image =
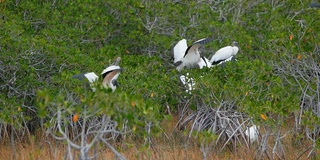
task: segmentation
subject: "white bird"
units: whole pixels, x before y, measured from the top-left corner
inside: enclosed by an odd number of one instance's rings
[[[115,91],[117,86],[119,86],[117,79],[120,74],[120,73],[122,70],[122,68],[120,68],[119,63],[121,59],[120,57],[117,57],[115,61],[108,67],[104,69],[101,73],[103,79],[102,83],[103,87],[108,88],[110,87],[112,90],[113,93]],[[82,80],[85,78],[89,81],[90,85],[92,90],[94,91],[97,89],[92,86],[94,82],[95,82],[100,78],[93,72],[90,72],[86,73],[79,74],[72,76],[72,78],[76,78]]]
[[[258,138],[259,134],[259,128],[261,127],[254,125],[252,126],[251,127],[246,129],[245,131],[245,135],[249,138],[250,142],[251,143],[255,142]]]
[[[227,46],[220,49],[213,55],[210,61],[211,65],[216,65],[222,63],[220,62],[224,62],[232,60],[236,54],[237,54],[239,50],[238,43],[234,41],[231,46]]]
[[[203,56],[202,57],[199,51],[199,47],[208,42],[212,39],[204,38],[193,43],[192,45],[188,47],[185,39],[183,39],[176,44],[174,48],[174,63],[177,67],[176,68],[179,72],[185,67],[193,67],[197,65],[200,67],[200,66],[202,60],[205,64],[206,62]]]
[[[196,84],[193,78],[191,77],[190,79],[189,74],[188,72],[185,77],[185,75],[181,75],[180,77],[180,81],[184,84],[183,85],[187,87],[186,92],[190,94],[192,94],[191,91],[194,90],[194,85]]]

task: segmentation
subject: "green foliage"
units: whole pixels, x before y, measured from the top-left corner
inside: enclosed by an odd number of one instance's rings
[[[94,92],[89,92],[82,89],[78,89],[73,93],[63,91],[57,94],[53,94],[46,90],[41,91],[37,92],[39,108],[38,112],[39,116],[47,121],[51,120],[51,124],[47,124],[46,127],[50,128],[57,124],[52,123],[52,120],[56,121],[54,117],[59,107],[67,112],[62,115],[62,119],[68,119],[71,115],[78,114],[80,119],[96,119],[103,115],[110,117],[118,123],[118,126],[122,127],[125,122],[125,126],[135,132],[145,132],[144,128],[145,122],[153,122],[154,126],[160,125],[158,120],[162,118],[161,114],[159,114],[159,106],[146,103],[139,95],[129,94],[118,92],[112,93],[111,90],[105,89],[99,84],[96,84],[97,90]]]
[[[260,123],[276,123],[278,115],[285,118],[299,110],[302,91],[296,87],[303,88],[309,85],[291,75],[280,76],[276,67],[289,61],[294,61],[299,54],[302,58],[312,58],[318,62],[320,27],[320,10],[307,8],[308,2],[290,0],[286,1],[237,1],[231,0],[218,2],[214,1],[150,1],[120,0],[116,2],[110,1],[77,1],[7,1],[0,1],[0,89],[0,123],[21,123],[27,119],[39,127],[38,114],[42,119],[48,115],[47,107],[60,105],[70,108],[70,113],[81,112],[84,106],[101,108],[100,114],[109,114],[120,122],[124,119],[133,120],[132,127],[143,121],[143,117],[151,121],[161,121],[167,105],[176,110],[175,106],[185,97],[192,100],[190,105],[194,110],[199,102],[216,106],[221,102],[229,101],[238,106],[239,110],[246,113]],[[181,38],[188,39],[188,44],[203,37],[214,37],[213,41],[202,48],[203,54],[208,58],[221,47],[228,45],[234,40],[238,41],[240,50],[237,56],[238,62],[203,70],[191,69],[183,70],[181,74],[190,73],[197,83],[192,95],[188,95],[179,81],[180,74],[173,68],[171,56],[172,48]],[[118,56],[122,58],[120,65],[124,70],[118,79],[120,86],[114,94],[101,91],[83,94],[78,90],[84,85],[70,77],[79,73],[93,71],[98,74]],[[76,97],[84,96],[82,103],[75,105],[67,99],[68,95],[63,89],[71,93],[77,92]],[[304,124],[315,124],[318,117],[307,112],[306,115],[313,117]],[[262,121],[259,114],[266,114],[269,121]],[[10,117],[18,117],[22,115],[26,117],[14,122]],[[42,100],[35,104],[36,90]],[[294,63],[286,63],[286,68],[294,67]],[[313,90],[317,90],[317,84],[309,84]],[[96,100],[102,102],[94,107]],[[136,107],[130,107],[132,102],[136,103]]]

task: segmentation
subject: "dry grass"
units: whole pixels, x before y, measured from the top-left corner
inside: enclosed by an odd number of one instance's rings
[[[178,160],[182,159],[189,160],[199,160],[203,159],[203,155],[200,149],[200,145],[194,140],[189,140],[188,144],[185,143],[185,138],[182,132],[172,132],[177,120],[175,119],[163,123],[163,128],[166,134],[155,139],[153,139],[154,146],[150,148],[141,149],[141,142],[130,140],[132,145],[125,145],[124,143],[118,144],[114,144],[126,158],[131,160],[146,159]],[[11,146],[10,142],[4,142],[0,144],[0,159],[17,159],[22,160],[37,159],[65,159],[66,153],[66,145],[61,142],[57,143],[53,140],[48,138],[47,139],[40,135],[36,135],[37,139],[29,137],[28,142],[16,142],[16,155],[14,150]],[[245,147],[239,147],[235,150],[227,149],[219,153],[217,148],[211,148],[207,155],[206,159],[236,159],[240,160],[243,159],[247,160],[254,159],[259,147],[255,144],[249,148]],[[296,146],[292,140],[292,136],[289,135],[282,140],[287,159],[298,159],[296,158],[307,149],[310,144],[299,142]],[[114,154],[107,148],[101,145],[97,151],[97,160],[115,159]],[[299,159],[307,159],[305,154]],[[73,155],[77,155],[76,150]],[[269,143],[273,143],[271,139]],[[78,156],[73,158],[78,159]],[[92,150],[92,156],[94,151]]]
[[[138,160],[139,159],[159,159],[178,160],[182,159],[199,160],[203,159],[202,153],[197,145],[192,145],[187,147],[179,146],[164,145],[160,144],[162,145],[157,145],[154,149],[150,149],[142,151],[138,148],[134,147],[124,150],[122,150],[123,155],[128,159]],[[10,146],[11,145],[1,145],[0,150],[0,159],[18,159],[22,160],[39,159],[64,159],[65,155],[66,146],[62,144],[57,145],[53,148],[48,144],[39,142],[35,144],[17,144],[16,147],[17,152],[14,157],[14,152]],[[211,151],[207,156],[208,159],[254,159],[254,151],[247,149],[242,149],[239,151],[234,153],[228,152],[215,154]],[[114,159],[113,153],[107,149],[103,148],[99,150],[98,159]],[[79,157],[73,157],[76,159]]]

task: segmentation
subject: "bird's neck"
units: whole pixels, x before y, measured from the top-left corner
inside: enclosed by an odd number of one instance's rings
[[[102,83],[102,84],[104,88],[108,88],[108,82],[105,78]]]

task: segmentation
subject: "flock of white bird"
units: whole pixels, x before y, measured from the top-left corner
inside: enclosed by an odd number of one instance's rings
[[[191,68],[196,67],[201,69],[205,67],[211,68],[212,66],[219,65],[225,62],[232,60],[239,50],[238,44],[237,42],[233,42],[231,46],[227,46],[220,49],[211,57],[210,61],[200,53],[199,48],[200,47],[205,44],[211,41],[211,40],[207,38],[203,38],[195,42],[191,45],[188,48],[186,39],[183,39],[178,42],[175,46],[173,50],[174,56],[174,63],[177,67],[176,68],[179,72],[185,67]]]
[[[201,69],[205,67],[210,68],[224,63],[228,61],[234,60],[239,50],[238,43],[234,41],[231,46],[226,46],[220,49],[211,57],[210,61],[204,56],[200,54],[199,47],[211,41],[212,40],[208,38],[204,38],[195,42],[191,45],[188,48],[186,39],[181,40],[175,45],[173,49],[174,65],[178,67],[175,68],[180,72],[182,69],[187,68],[199,68]],[[184,86],[185,85],[187,89],[186,90],[187,93],[191,94],[191,92],[194,88],[195,82],[194,78],[191,77],[190,78],[188,72],[187,75],[182,75],[181,74],[180,79]]]
[[[174,46],[173,51],[174,63],[178,72],[185,68],[197,68],[201,69],[204,67],[210,68],[214,66],[217,66],[224,63],[229,61],[234,60],[239,50],[238,42],[234,41],[231,46],[226,46],[222,48],[215,52],[215,54],[211,57],[210,61],[199,52],[199,47],[211,41],[207,38],[203,38],[195,42],[188,47],[186,39],[181,40]],[[195,82],[194,78],[190,77],[188,72],[186,75],[180,75],[180,79],[182,83],[186,88],[186,93],[192,94],[191,92],[194,88]],[[250,139],[248,140],[252,143],[258,140],[259,132],[259,126],[253,125],[245,130],[245,135]]]
[[[206,67],[210,68],[232,60],[236,58],[233,57],[238,53],[239,49],[237,42],[233,42],[231,46],[227,46],[220,49],[211,57],[210,62],[207,58],[200,54],[199,47],[211,41],[211,39],[204,38],[195,42],[188,47],[186,39],[183,39],[177,43],[173,49],[174,57],[174,64],[179,72],[185,68],[201,68]],[[102,82],[102,86],[106,88],[111,88],[113,93],[119,85],[118,84],[117,79],[121,73],[122,69],[119,65],[121,58],[117,57],[115,61],[108,67],[103,70],[101,74],[103,79]],[[94,91],[97,89],[93,87],[93,83],[99,80],[99,76],[92,72],[78,74],[71,77],[76,78],[81,80],[86,79],[89,81],[92,90]],[[190,92],[194,89],[195,81],[194,79],[189,77],[189,72],[185,75],[181,75],[180,78],[181,82],[187,87],[186,93],[193,94]],[[258,136],[258,126],[254,125],[248,129],[244,132],[249,138],[251,142],[256,141]]]

